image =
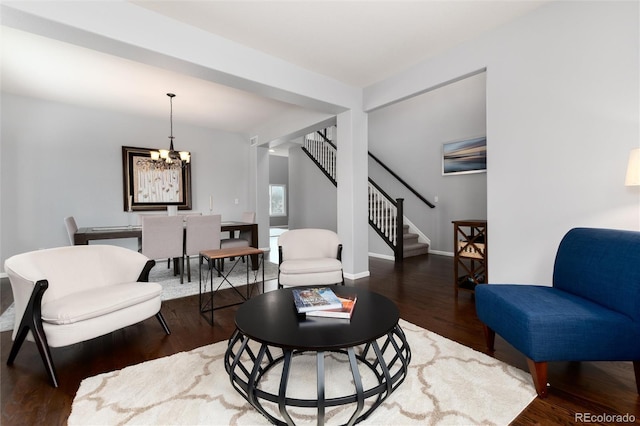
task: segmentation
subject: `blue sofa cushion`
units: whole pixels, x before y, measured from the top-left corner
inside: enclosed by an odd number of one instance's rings
[[[561,241],[556,257],[553,276],[553,287],[560,289],[622,313],[640,323],[640,232],[607,229],[587,228],[576,228],[569,231]]]
[[[477,315],[481,321],[521,352],[534,361],[559,361],[574,360],[579,361],[640,360],[640,323],[636,322],[629,316],[568,292],[553,287],[524,285],[490,285],[478,285],[475,290]]]

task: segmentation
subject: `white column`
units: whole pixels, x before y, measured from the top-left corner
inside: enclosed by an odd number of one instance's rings
[[[269,156],[268,147],[264,146],[253,146],[250,151],[254,164],[250,169],[251,173],[256,173],[250,178],[253,188],[249,191],[255,202],[256,221],[258,224],[258,228],[259,236],[258,240],[260,249],[269,249],[269,228],[270,224],[269,207]]]
[[[361,110],[350,110],[337,116],[337,213],[337,228],[339,236],[343,244],[342,260],[345,277],[352,279],[362,278],[369,275],[368,262],[368,226],[367,195],[368,160],[367,156],[368,144],[368,115]]]

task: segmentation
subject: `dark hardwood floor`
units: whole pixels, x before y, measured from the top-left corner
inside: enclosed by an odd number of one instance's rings
[[[58,390],[51,387],[34,344],[27,342],[10,368],[6,364],[12,341],[10,332],[0,333],[1,357],[0,369],[1,383],[2,425],[64,425],[71,409],[71,403],[81,381],[87,377],[227,339],[233,331],[235,307],[215,311],[215,323],[212,328],[198,313],[197,296],[163,302],[162,311],[172,331],[171,336],[166,336],[155,318],[96,339],[64,348],[54,348],[52,352],[60,383]],[[453,297],[453,258],[433,255],[408,258],[401,266],[389,261],[372,258],[370,262],[371,277],[353,281],[347,280],[347,285],[367,288],[387,296],[398,305],[402,318],[479,351],[485,352],[483,333],[475,312],[474,299],[470,293],[461,293],[457,300]],[[640,422],[640,398],[637,393],[632,364],[628,362],[558,362],[549,365],[550,396],[544,400],[536,398],[512,424],[523,425],[576,424],[576,414],[604,415],[631,414]],[[498,336],[494,357],[527,371],[525,358]],[[2,310],[9,304],[10,292],[7,281],[2,279]],[[274,281],[267,283],[267,289],[276,287]]]

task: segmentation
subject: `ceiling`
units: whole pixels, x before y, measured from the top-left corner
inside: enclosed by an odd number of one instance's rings
[[[529,12],[546,2],[513,0],[493,1],[483,0],[361,1],[160,1],[146,0],[132,2],[140,6],[277,57],[356,87],[366,87],[459,44],[474,38],[484,32]]]
[[[531,11],[546,1],[285,1],[133,1],[135,5],[207,31],[356,87],[366,87]],[[166,92],[174,92],[174,119],[212,128],[245,134],[280,115],[300,107],[170,71],[3,26],[2,39],[1,88],[4,92],[74,104],[85,107],[103,108],[145,115],[166,116],[169,108]]]

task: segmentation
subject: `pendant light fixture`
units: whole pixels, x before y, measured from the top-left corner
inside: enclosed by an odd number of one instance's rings
[[[173,122],[173,112],[172,103],[173,99],[176,95],[172,93],[166,93],[170,100],[170,145],[168,150],[164,149],[160,149],[157,151],[151,151],[151,160],[155,163],[157,167],[164,168],[179,168],[183,167],[190,162],[190,152],[186,151],[177,151],[174,149]]]

